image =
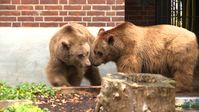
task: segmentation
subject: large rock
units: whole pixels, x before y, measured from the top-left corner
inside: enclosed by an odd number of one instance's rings
[[[98,112],[174,112],[175,110],[175,81],[169,79],[161,75],[153,74],[132,74],[128,75],[120,73],[116,73],[118,74],[108,75],[109,76],[103,78],[102,85],[102,87],[100,93],[97,97],[97,101],[96,110]]]

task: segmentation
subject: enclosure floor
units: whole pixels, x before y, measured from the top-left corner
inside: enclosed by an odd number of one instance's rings
[[[94,88],[96,87],[86,87],[80,88],[82,87],[76,88],[71,87],[69,88],[64,88],[60,91],[59,91],[55,97],[47,98],[40,96],[37,97],[38,100],[37,105],[42,108],[47,108],[52,112],[64,112],[62,111],[71,112],[95,112],[96,98],[100,90],[100,87]],[[194,89],[194,91],[190,93],[187,92],[183,93],[177,93],[176,96],[179,97],[199,97],[199,89]],[[199,112],[199,110],[187,110],[183,109],[185,110],[176,110],[176,112]]]
[[[192,92],[189,92],[177,93],[176,96],[183,97],[199,97],[199,87],[195,87]]]

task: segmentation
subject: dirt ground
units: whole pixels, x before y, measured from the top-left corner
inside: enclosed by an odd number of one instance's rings
[[[56,96],[47,98],[43,96],[39,95],[38,94],[37,99],[38,101],[35,103],[41,108],[46,108],[51,112],[94,112],[95,107],[96,103],[96,101],[95,101],[100,89],[99,88],[97,89],[91,88],[93,89],[85,88],[83,89],[74,89],[76,90],[70,89],[65,89],[61,91],[57,92]]]
[[[95,112],[96,98],[100,91],[100,87],[92,87],[86,88],[88,87],[82,88],[82,87],[80,88],[62,88],[62,90],[57,92],[56,96],[48,98],[40,95],[37,96],[37,100],[36,104],[41,108],[46,108],[51,112]],[[197,89],[192,92],[193,93],[179,93],[175,95],[179,96],[199,96],[199,90],[197,87]],[[199,112],[199,110],[176,110],[176,112]]]

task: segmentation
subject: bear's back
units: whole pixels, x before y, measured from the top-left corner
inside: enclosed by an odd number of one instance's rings
[[[175,38],[180,40],[178,41],[187,41],[196,39],[196,37],[194,33],[184,28],[179,27],[171,25],[154,25],[156,26],[146,27],[148,30],[148,32],[151,32],[157,34],[153,36],[160,36],[157,38]]]
[[[186,60],[191,58],[192,57],[197,57],[197,43],[195,34],[183,28],[175,27],[177,26],[165,25],[155,25],[157,26],[145,27],[145,30],[147,30],[144,41],[142,57],[145,67],[144,71],[149,72],[157,71],[155,72],[160,73],[166,74],[168,73],[167,68],[173,66],[173,63],[179,62],[181,60],[186,63]]]

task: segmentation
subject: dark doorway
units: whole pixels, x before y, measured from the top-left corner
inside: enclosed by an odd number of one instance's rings
[[[165,24],[171,24],[176,26],[183,27],[187,29],[196,33],[198,38],[199,36],[199,0],[125,0],[125,20],[128,21],[132,22],[137,25],[146,25]]]
[[[197,0],[156,0],[156,16],[157,24],[164,24],[162,23],[170,24],[181,27],[183,27],[189,30],[195,32],[198,36],[199,32],[199,1]]]

